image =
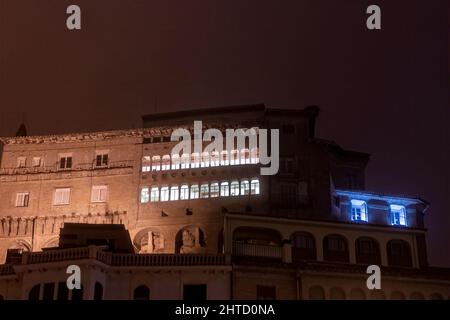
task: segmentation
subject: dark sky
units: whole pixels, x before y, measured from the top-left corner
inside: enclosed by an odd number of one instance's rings
[[[429,229],[430,260],[433,264],[450,265],[449,118],[449,95],[448,0],[418,1],[297,0],[293,1],[231,0],[157,0],[70,0],[0,0],[0,135],[13,135],[24,115],[30,134],[41,134],[100,130],[141,126],[139,115],[153,112],[262,102],[269,106],[295,108],[313,104],[320,106],[322,111],[318,124],[318,136],[335,140],[345,148],[368,152],[373,155],[367,171],[367,188],[375,191],[422,196],[433,204],[425,219]],[[365,26],[367,6],[375,2],[382,8],[382,31],[368,31]],[[77,3],[82,8],[82,31],[66,30],[66,6]]]

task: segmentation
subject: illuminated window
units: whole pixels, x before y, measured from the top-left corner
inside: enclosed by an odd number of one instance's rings
[[[143,203],[147,203],[149,200],[149,188],[143,188],[141,189],[140,202]]]
[[[190,158],[189,154],[182,154],[181,159],[181,169],[185,169],[189,168]]]
[[[219,166],[220,160],[220,155],[218,151],[214,151],[212,152],[211,153],[210,164],[212,167],[215,166]]]
[[[209,196],[209,185],[207,184],[201,184],[200,189],[200,198],[208,198]]]
[[[230,156],[230,165],[238,165],[239,163],[239,151],[237,150],[232,150]]]
[[[149,156],[144,156],[142,160],[142,172],[147,172],[151,171],[151,157]]]
[[[222,182],[220,185],[220,195],[221,197],[225,197],[229,196],[229,183],[227,182]]]
[[[252,195],[256,195],[260,194],[260,186],[259,181],[258,179],[255,179],[251,180],[251,186],[250,184],[251,189],[251,193]]]
[[[161,160],[160,156],[154,156],[152,157],[152,161],[151,170],[154,171],[160,171],[161,169]]]
[[[153,187],[151,188],[150,197],[150,201],[153,202],[158,202],[159,200],[159,188],[157,187]]]
[[[351,217],[352,221],[363,221],[367,222],[368,220],[367,209],[367,205],[365,201],[353,199],[351,201]]]
[[[192,153],[191,158],[191,168],[199,168],[200,164],[200,157],[199,153]]]
[[[247,149],[242,149],[241,152],[241,164],[250,164],[250,151]]]
[[[171,158],[172,162],[171,167],[172,170],[180,169],[180,156],[177,154],[173,154]]]
[[[220,164],[221,166],[225,166],[229,165],[229,161],[228,154],[227,150],[223,150],[220,155],[221,159],[220,160]]]
[[[241,195],[249,195],[250,193],[250,185],[249,180],[242,180],[241,183]]]
[[[59,189],[55,189],[54,200],[54,204],[57,205],[66,205],[70,203],[70,193],[71,189],[69,188],[57,188]]]
[[[21,192],[16,194],[16,207],[28,207],[29,201],[29,193],[27,192]]]
[[[162,158],[162,167],[161,165],[162,170],[170,170],[171,161],[170,156],[171,155],[164,155]]]
[[[210,161],[209,153],[207,152],[203,152],[201,155],[201,167],[209,167]]]
[[[258,148],[253,148],[251,151],[251,156],[250,163],[255,164],[259,163],[259,153]]]
[[[170,189],[170,199],[171,201],[175,201],[179,199],[179,190],[178,186],[172,186]]]
[[[239,186],[239,182],[237,181],[232,181],[230,187],[230,195],[233,196],[239,196],[239,191],[240,187]]]
[[[182,185],[180,191],[180,200],[185,200],[189,199],[189,189],[188,185],[184,184],[186,185]]]
[[[405,206],[392,204],[391,206],[390,204],[391,218],[391,223],[392,225],[405,226],[407,225],[406,218],[406,210]]]
[[[161,187],[160,196],[160,201],[168,201],[169,199],[169,187],[167,186],[163,186],[165,187]]]
[[[196,183],[195,185],[191,185],[190,192],[190,199],[198,199],[199,197],[199,187]]]
[[[210,190],[210,196],[211,198],[218,197],[219,197],[219,185],[216,181],[215,183],[211,183]]]
[[[94,186],[92,187],[91,196],[91,202],[106,202],[107,188],[107,186],[103,185],[99,185],[101,186]]]

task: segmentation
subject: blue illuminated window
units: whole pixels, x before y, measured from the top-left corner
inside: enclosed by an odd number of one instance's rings
[[[404,206],[400,205],[391,204],[390,206],[391,216],[391,223],[392,225],[405,226],[407,225],[406,218],[406,209]]]
[[[368,222],[367,205],[365,201],[352,199],[351,202],[351,220],[354,221],[361,221]]]

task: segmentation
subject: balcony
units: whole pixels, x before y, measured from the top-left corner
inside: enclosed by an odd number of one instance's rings
[[[278,259],[282,260],[283,256],[283,247],[279,246],[271,245],[267,245],[251,244],[243,242],[237,241],[233,241],[233,255],[236,256],[257,257],[261,258]]]

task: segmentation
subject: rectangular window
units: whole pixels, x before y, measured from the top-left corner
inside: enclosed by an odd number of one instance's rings
[[[150,172],[151,170],[151,157],[149,156],[144,156],[142,160],[142,172]]]
[[[231,196],[239,196],[239,188],[240,190],[239,182],[237,181],[232,181],[230,187],[230,192]]]
[[[260,187],[259,180],[257,179],[255,179],[251,181],[251,193],[252,195],[256,195],[260,194]]]
[[[191,199],[198,199],[199,197],[199,186],[197,185],[191,185],[190,196]]]
[[[98,185],[100,186],[94,186],[92,187],[91,198],[91,202],[106,202],[107,190],[107,186],[103,185]]]
[[[41,157],[33,157],[32,164],[33,167],[40,167],[42,165],[42,161]]]
[[[20,168],[26,167],[26,157],[18,157],[17,160],[17,167]]]
[[[160,197],[160,201],[168,201],[169,199],[169,187],[163,187],[161,188]]]
[[[250,193],[250,184],[248,180],[242,180],[241,183],[241,195],[249,195]]]
[[[229,186],[228,182],[222,182],[220,185],[220,195],[221,197],[225,197],[229,196]]]
[[[149,189],[147,188],[143,188],[141,189],[140,202],[143,203],[147,203],[149,200]]]
[[[180,191],[180,200],[188,200],[189,198],[189,189],[188,185],[182,185]]]
[[[151,190],[150,197],[150,201],[153,202],[158,202],[159,200],[159,188],[157,187],[152,187]]]
[[[54,205],[66,205],[70,203],[70,195],[71,189],[69,188],[57,188],[59,189],[55,189],[54,200]]]
[[[210,187],[210,196],[211,198],[218,197],[219,197],[219,184],[217,183],[212,183]]]
[[[108,165],[108,153],[98,153],[96,157],[95,167],[107,167]]]
[[[209,196],[209,185],[207,184],[202,184],[200,188],[200,198],[208,198]]]
[[[16,207],[28,207],[29,199],[29,193],[27,192],[19,192],[21,193],[17,193],[16,198]]]
[[[179,200],[179,190],[178,186],[172,186],[170,189],[170,200],[173,201]]]
[[[358,221],[363,222],[363,221],[367,222],[368,220],[367,209],[367,205],[365,201],[353,199],[351,201],[351,220],[354,221]]]
[[[67,169],[71,169],[72,167],[72,156],[61,155],[59,159],[59,169],[63,170]]]

